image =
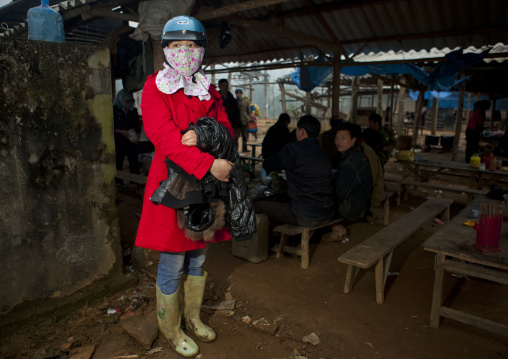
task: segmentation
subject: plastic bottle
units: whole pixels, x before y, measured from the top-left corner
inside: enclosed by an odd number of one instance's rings
[[[34,40],[46,41],[51,42],[65,43],[65,37],[63,20],[61,15],[56,11],[49,7],[49,0],[41,0],[41,6],[30,8],[27,14],[29,31],[28,38]]]

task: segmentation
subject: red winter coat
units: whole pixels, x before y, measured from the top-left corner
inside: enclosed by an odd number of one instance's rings
[[[140,247],[167,252],[176,252],[187,251],[202,248],[207,244],[203,241],[191,241],[178,226],[177,221],[176,210],[160,205],[153,204],[149,199],[152,194],[167,177],[167,170],[164,161],[166,157],[173,161],[187,172],[201,180],[214,162],[214,157],[200,150],[196,146],[190,147],[181,144],[181,131],[186,129],[191,121],[195,123],[198,118],[207,116],[215,119],[224,126],[232,133],[232,129],[223,105],[221,97],[214,87],[210,85],[209,92],[212,99],[205,101],[200,101],[198,97],[185,95],[182,88],[170,96],[159,91],[155,83],[157,73],[148,77],[143,89],[141,104],[144,128],[146,134],[155,147],[155,153],[148,176],[145,192],[142,213],[135,244]],[[229,229],[225,228],[216,232],[214,242],[227,240],[231,238]]]

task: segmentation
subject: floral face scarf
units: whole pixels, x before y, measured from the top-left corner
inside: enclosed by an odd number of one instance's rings
[[[164,69],[157,74],[156,81],[157,88],[162,92],[166,94],[172,94],[183,87],[185,95],[198,96],[200,100],[209,100],[211,97],[208,91],[210,84],[203,71],[200,67],[206,50],[202,47],[192,49],[186,46],[175,49],[171,49],[166,46],[163,50],[167,62],[164,63]]]

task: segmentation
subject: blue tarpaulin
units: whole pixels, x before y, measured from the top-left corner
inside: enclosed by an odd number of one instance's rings
[[[353,76],[362,76],[368,74],[388,75],[401,74],[409,74],[421,84],[425,85],[429,89],[440,91],[447,91],[468,78],[456,80],[456,76],[462,68],[470,67],[482,61],[491,48],[479,54],[473,53],[464,54],[462,49],[451,52],[445,55],[448,60],[439,63],[432,72],[428,73],[415,65],[411,64],[361,65],[361,62],[356,65],[343,67],[341,71],[343,74]]]
[[[395,75],[404,74],[409,74],[413,77],[420,82],[424,81],[428,78],[429,74],[422,69],[412,64],[406,64],[366,65],[362,65],[361,66],[359,62],[358,65],[344,67],[341,69],[341,73],[351,76],[363,76],[367,74]]]
[[[291,79],[298,87],[300,89],[307,92],[311,92],[316,86],[318,86],[332,73],[333,69],[331,66],[317,66],[319,67],[314,67],[298,68],[296,72],[290,74],[289,76]],[[327,61],[320,57],[315,61]]]
[[[433,102],[434,98],[439,97],[439,108],[454,109],[458,107],[460,92],[448,92],[444,91],[440,92],[432,91],[426,91],[423,99],[428,99],[427,107],[431,109]],[[503,110],[507,108],[508,104],[508,98],[505,98],[496,100],[496,110]],[[418,97],[419,91],[409,90],[410,98],[416,101]],[[470,102],[469,109],[472,110],[474,103],[478,100],[476,96],[472,97]],[[480,100],[485,100],[489,101],[489,98],[486,96],[481,96]],[[468,108],[467,107],[467,96],[464,101],[464,109]]]

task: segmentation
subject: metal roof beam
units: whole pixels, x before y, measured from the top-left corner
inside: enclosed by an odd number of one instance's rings
[[[452,36],[456,36],[473,35],[481,33],[487,33],[507,31],[508,29],[508,25],[503,25],[503,26],[483,28],[477,28],[473,29],[469,28],[450,31],[446,31],[432,32],[416,34],[394,35],[388,36],[365,38],[355,39],[342,41],[342,45],[347,45],[359,43],[382,42],[391,41],[406,40],[428,38],[435,38]]]
[[[334,32],[323,17],[319,11],[317,11],[313,4],[311,0],[305,0],[305,2],[318,21],[323,27],[335,43],[337,43],[339,47],[339,50],[343,56],[347,59],[348,58],[348,54],[347,53],[344,49],[341,44],[341,42]]]
[[[257,8],[262,7],[266,7],[290,1],[292,0],[251,0],[224,7],[210,11],[202,12],[193,16],[197,19],[201,21],[217,18],[230,15],[236,13]]]
[[[254,20],[250,20],[244,17],[238,17],[232,17],[228,20],[237,26],[253,29],[265,32],[271,35],[276,35],[293,39],[304,43],[311,44],[321,48],[339,51],[341,50],[341,46],[333,42],[312,36],[305,33],[285,28],[281,26],[273,25],[267,22],[262,22]]]
[[[276,52],[283,52],[304,49],[317,49],[312,45],[305,45],[301,46],[290,47],[280,48],[276,49],[278,50],[271,49],[263,51],[257,51],[248,53],[238,54],[234,54],[219,56],[205,56],[205,62],[212,60],[216,63],[239,62],[249,62],[248,58],[252,58],[252,56],[267,54],[270,54]]]
[[[224,69],[209,70],[209,72],[221,73],[226,72],[251,71],[258,71],[270,69],[275,69],[295,67],[312,67],[333,66],[333,62],[315,61],[292,61],[294,62],[277,63],[261,64],[247,67],[243,66],[231,67]],[[397,63],[414,63],[435,62],[448,61],[447,57],[433,57],[435,58],[414,59],[387,61],[357,62],[353,62],[341,61],[341,67],[347,66],[368,65],[399,64]],[[508,58],[508,53],[494,53],[492,54],[487,54],[485,58]],[[386,81],[392,81],[387,79],[386,79]]]
[[[317,12],[324,13],[349,9],[354,8],[359,8],[369,6],[373,6],[388,3],[406,1],[408,0],[345,0],[343,1],[336,1],[321,5],[315,7]],[[283,13],[278,15],[279,18],[297,17],[301,16],[308,15],[308,8],[300,8]]]
[[[88,20],[94,17],[111,18],[115,18],[120,19],[126,21],[131,21],[138,22],[139,18],[137,14],[133,15],[134,14],[127,14],[109,10],[105,9],[92,9],[88,11],[81,14],[82,20]]]

